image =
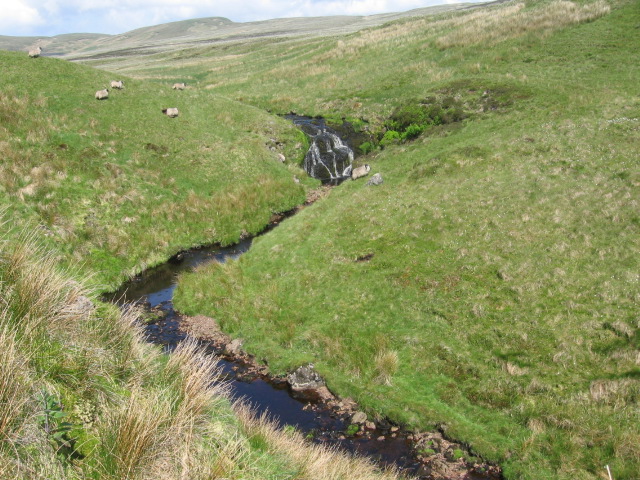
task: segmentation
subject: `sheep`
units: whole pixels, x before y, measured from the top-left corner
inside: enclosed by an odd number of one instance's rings
[[[111,81],[110,86],[112,87],[110,88],[121,89],[124,87],[124,82],[121,80],[117,80],[119,81]]]
[[[97,91],[96,90],[95,97],[98,100],[103,100],[108,98],[108,89],[105,88],[105,89]]]
[[[164,108],[166,109],[162,109],[162,113],[163,113],[170,117],[170,118],[174,118],[178,116],[179,114],[178,108]]]
[[[186,83],[174,83],[172,87],[172,89],[177,90],[184,90],[186,87]]]
[[[355,180],[362,177],[367,176],[371,168],[368,164],[365,164],[352,170],[351,176],[352,180]]]
[[[39,57],[42,51],[42,48],[39,46],[34,49],[30,50],[29,50],[28,54],[30,58],[35,58]]]

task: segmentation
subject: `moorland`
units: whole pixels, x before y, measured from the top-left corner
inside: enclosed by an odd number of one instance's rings
[[[141,42],[123,49],[122,39],[97,54],[31,59],[23,53],[1,51],[0,94],[0,204],[4,219],[0,287],[2,291],[0,389],[6,414],[0,416],[0,473],[10,478],[139,478],[180,475],[190,478],[346,478],[377,474],[373,468],[316,459],[293,432],[279,432],[251,418],[208,385],[209,365],[191,344],[168,358],[142,342],[133,317],[97,301],[98,294],[187,247],[207,243],[230,244],[262,230],[273,214],[293,209],[319,184],[299,169],[309,140],[281,115],[291,112],[324,118],[360,132],[356,164],[366,163],[385,180],[381,186],[348,180],[255,242],[239,260],[205,266],[180,278],[174,302],[183,313],[213,316],[227,334],[243,339],[245,350],[266,361],[276,375],[311,361],[335,394],[354,398],[364,410],[417,430],[437,429],[468,446],[474,455],[500,465],[507,479],[607,479],[637,478],[640,468],[639,197],[640,93],[638,89],[640,4],[632,0],[526,0],[395,18],[385,24],[312,36],[255,34],[169,49],[148,49]],[[92,94],[117,76],[126,86],[99,103]],[[178,106],[182,115],[171,120],[159,112],[168,106]],[[169,88],[176,81],[188,82],[183,93]]]

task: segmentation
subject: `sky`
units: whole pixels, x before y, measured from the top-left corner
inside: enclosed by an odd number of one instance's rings
[[[225,17],[236,22],[245,22],[277,18],[340,15],[367,15],[380,13],[399,12],[429,6],[466,1],[474,2],[482,0],[264,0],[3,0],[0,9],[0,35],[15,36],[50,36],[67,33],[95,33],[118,34],[142,27],[188,19],[206,17]]]

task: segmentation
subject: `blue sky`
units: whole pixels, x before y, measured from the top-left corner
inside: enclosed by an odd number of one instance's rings
[[[429,6],[464,1],[475,2],[484,0],[294,0],[290,1],[274,0],[77,0],[3,0],[0,10],[0,35],[19,36],[50,36],[66,33],[101,33],[116,34],[147,26],[193,18],[221,16],[239,22],[243,22],[288,17],[342,15],[367,15],[379,13],[404,11]]]

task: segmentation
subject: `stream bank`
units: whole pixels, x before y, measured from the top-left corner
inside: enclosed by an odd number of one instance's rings
[[[240,339],[232,339],[222,332],[214,319],[204,316],[186,317],[173,309],[172,298],[179,274],[212,261],[222,262],[236,258],[250,248],[253,238],[246,238],[236,245],[228,247],[217,246],[197,248],[181,252],[164,264],[144,272],[107,298],[125,308],[135,308],[142,311],[148,340],[169,352],[188,336],[198,339],[203,347],[218,359],[223,370],[223,378],[230,382],[233,397],[245,399],[259,415],[266,412],[283,428],[297,428],[312,442],[333,446],[346,451],[366,456],[376,461],[383,467],[392,466],[409,475],[423,479],[478,480],[496,480],[502,478],[500,469],[473,457],[464,446],[450,441],[440,432],[421,433],[408,431],[384,418],[371,418],[361,411],[353,400],[338,398],[325,387],[296,392],[284,376],[271,375],[265,360],[260,361],[244,351]],[[267,231],[296,211],[273,217]],[[327,195],[332,187],[323,186],[310,199]]]

